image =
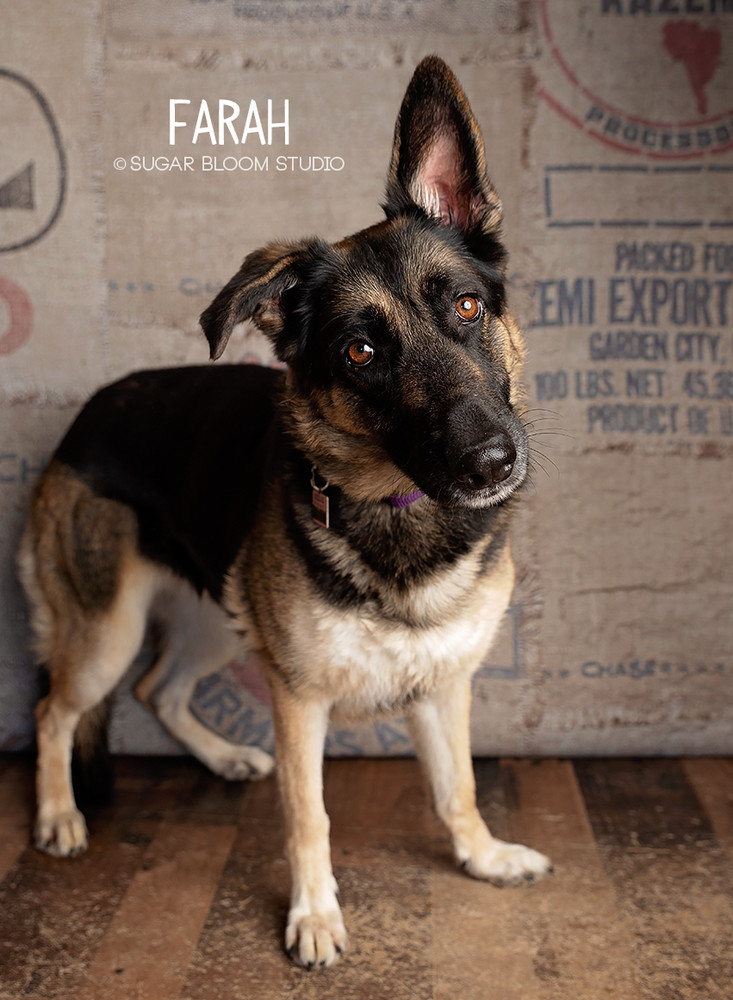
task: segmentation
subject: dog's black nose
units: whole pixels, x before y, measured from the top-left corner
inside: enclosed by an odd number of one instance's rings
[[[456,481],[465,488],[477,491],[504,481],[511,475],[516,459],[516,449],[510,437],[505,432],[497,432],[488,439],[464,454],[458,463]]]

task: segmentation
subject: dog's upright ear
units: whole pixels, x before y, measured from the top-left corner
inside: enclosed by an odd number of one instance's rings
[[[448,226],[455,226],[465,233],[496,235],[501,225],[502,212],[500,200],[487,175],[483,139],[464,92],[450,68],[438,56],[428,56],[420,62],[408,86],[397,120],[384,209],[388,217],[392,217],[416,205]]]
[[[295,243],[273,243],[248,255],[239,270],[222,289],[200,317],[200,323],[209,343],[211,360],[217,360],[223,352],[235,325],[250,318],[275,343],[283,327],[284,317],[281,301],[283,294],[299,283],[306,261],[312,257],[317,241],[303,241]]]

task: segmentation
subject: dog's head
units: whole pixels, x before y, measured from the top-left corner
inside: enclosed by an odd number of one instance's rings
[[[326,477],[353,496],[375,499],[418,488],[440,503],[482,508],[505,500],[524,480],[527,464],[527,439],[516,412],[523,347],[521,336],[504,304],[504,250],[498,236],[502,206],[486,174],[483,140],[462,89],[448,67],[435,56],[422,61],[410,82],[397,120],[385,202],[386,220],[333,245],[317,239],[290,244],[273,244],[252,254],[200,318],[214,359],[220,357],[235,325],[249,318],[271,338],[277,357],[288,365],[290,420],[300,446]]]

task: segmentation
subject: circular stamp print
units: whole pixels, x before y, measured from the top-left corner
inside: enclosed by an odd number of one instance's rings
[[[0,67],[0,253],[18,250],[30,246],[48,233],[58,219],[64,202],[67,182],[66,156],[57,123],[47,100],[31,80],[11,70]]]
[[[591,137],[616,149],[653,158],[685,159],[733,149],[733,4],[725,0],[583,0],[570,4],[562,0],[539,0],[542,32],[546,48],[539,84],[540,95],[558,112]]]

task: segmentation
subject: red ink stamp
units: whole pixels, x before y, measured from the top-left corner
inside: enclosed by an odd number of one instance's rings
[[[716,0],[584,0],[570,5],[560,0],[540,0],[541,31],[545,45],[537,82],[541,98],[588,136],[618,150],[655,159],[690,159],[733,149],[733,105],[729,83],[733,66],[733,16]]]

